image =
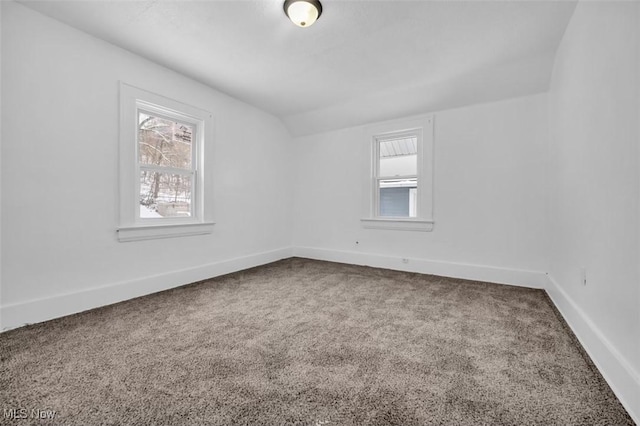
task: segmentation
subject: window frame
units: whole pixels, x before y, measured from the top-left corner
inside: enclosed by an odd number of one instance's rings
[[[361,221],[363,228],[419,231],[432,231],[434,226],[433,215],[433,127],[434,119],[432,115],[400,120],[395,120],[365,127],[366,141],[364,145],[367,152],[364,156],[367,160],[364,193],[363,217]],[[380,156],[380,142],[401,137],[417,137],[417,162],[416,166],[417,194],[416,217],[404,217],[380,216],[380,199],[379,182],[386,177],[379,175]]]
[[[374,163],[372,167],[373,175],[373,197],[374,201],[373,212],[374,217],[386,219],[410,219],[417,218],[420,208],[419,202],[420,198],[420,185],[419,176],[422,152],[421,148],[423,135],[421,128],[407,130],[375,135],[373,137],[373,157]],[[384,216],[380,215],[381,206],[380,199],[380,183],[384,180],[400,180],[402,179],[416,179],[417,185],[417,197],[418,199],[415,217],[407,216]],[[414,175],[390,176],[382,176],[380,173],[380,146],[381,142],[410,138],[416,138],[417,143],[416,168],[416,172]]]
[[[119,172],[120,186],[119,226],[117,230],[119,242],[204,234],[211,233],[214,225],[211,206],[211,171],[205,165],[204,159],[213,140],[213,116],[209,112],[181,102],[120,82],[120,168]],[[139,159],[139,116],[140,112],[191,126],[193,130],[191,151],[192,159],[191,169],[173,168],[169,166],[141,166]],[[140,218],[140,174],[143,169],[156,169],[162,173],[191,174],[192,183],[191,194],[191,215],[187,217]]]

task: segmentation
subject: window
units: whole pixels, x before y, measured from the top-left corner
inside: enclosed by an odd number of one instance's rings
[[[120,172],[120,227],[118,231],[119,241],[126,241],[202,234],[212,232],[213,223],[210,216],[210,188],[205,192],[205,186],[209,187],[211,172],[204,167],[205,145],[211,142],[213,131],[211,114],[191,106],[121,83]]]
[[[377,215],[381,217],[398,217],[402,218],[417,217],[417,147],[418,135],[414,132],[408,132],[376,137],[375,144],[377,163],[375,174],[377,193]]]
[[[366,192],[370,195],[367,198],[365,217],[362,221],[364,227],[372,228],[429,231],[433,229],[432,210],[433,137],[433,117],[423,117],[415,119],[385,123],[368,128],[366,146],[369,160]]]

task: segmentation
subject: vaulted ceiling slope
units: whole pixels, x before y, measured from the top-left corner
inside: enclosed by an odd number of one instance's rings
[[[575,7],[575,2],[557,1],[366,1],[323,0],[324,13],[312,27],[302,29],[293,25],[284,14],[281,0],[185,1],[174,0],[134,1],[43,1],[21,0],[22,4],[167,67],[280,117],[293,135],[303,135],[404,116],[547,91],[555,52]]]

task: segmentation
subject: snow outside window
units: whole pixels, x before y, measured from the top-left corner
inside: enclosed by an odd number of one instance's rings
[[[189,105],[121,83],[120,90],[121,99],[120,170],[120,224],[118,235],[120,241],[172,237],[210,233],[213,225],[210,214],[210,191],[205,191],[205,186],[209,186],[211,173],[205,166],[205,145],[212,143],[213,127],[212,114]]]

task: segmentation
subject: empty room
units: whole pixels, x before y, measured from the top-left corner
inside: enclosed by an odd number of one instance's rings
[[[633,1],[121,0],[2,0],[0,10],[0,425],[640,425],[640,2]]]

